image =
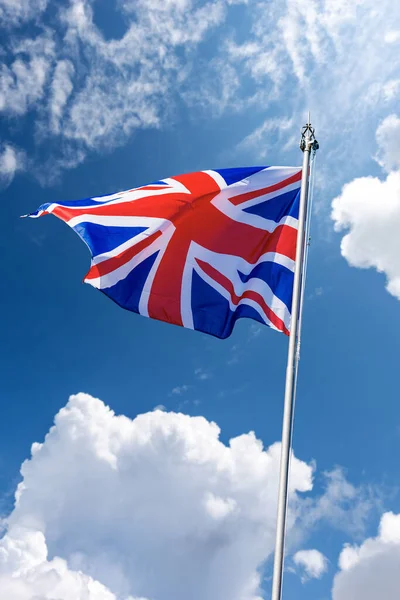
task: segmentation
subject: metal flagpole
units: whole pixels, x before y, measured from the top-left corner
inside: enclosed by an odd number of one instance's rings
[[[302,128],[300,147],[303,152],[303,160],[296,253],[296,260],[294,277],[291,324],[288,353],[284,406],[279,486],[276,535],[272,589],[272,600],[282,600],[282,588],[288,497],[288,486],[292,437],[295,396],[296,392],[296,378],[298,363],[298,350],[297,346],[300,334],[300,328],[302,297],[302,284],[306,241],[305,235],[308,211],[309,166],[311,153],[316,151],[319,146],[315,138],[314,130],[311,125],[309,115],[307,124]]]

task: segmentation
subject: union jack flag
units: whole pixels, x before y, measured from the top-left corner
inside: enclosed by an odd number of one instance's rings
[[[151,184],[110,195],[77,201],[44,204],[30,217],[37,217],[51,213],[64,221],[77,232],[90,249],[92,257],[91,267],[84,280],[104,293],[122,307],[145,316],[207,333],[223,339],[229,336],[237,318],[248,317],[288,334],[290,326],[301,176],[301,168],[287,167],[253,167],[202,171],[168,178]]]

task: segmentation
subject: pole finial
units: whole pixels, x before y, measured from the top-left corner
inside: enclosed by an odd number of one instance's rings
[[[300,149],[304,152],[306,149],[314,153],[319,149],[319,144],[315,137],[315,131],[311,124],[310,115],[310,110],[308,113],[308,121],[306,125],[302,128],[301,132]]]

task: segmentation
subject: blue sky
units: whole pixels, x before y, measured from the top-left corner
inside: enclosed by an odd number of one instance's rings
[[[290,533],[284,599],[346,600],[355,597],[374,598],[363,560],[385,567],[386,598],[393,599],[399,572],[385,560],[390,541],[400,562],[400,535],[390,540],[400,508],[398,454],[400,443],[398,392],[398,354],[400,334],[400,270],[398,236],[400,222],[400,121],[396,113],[400,92],[400,10],[384,0],[377,11],[373,0],[360,3],[291,0],[275,2],[155,0],[109,2],[105,0],[74,0],[47,5],[46,0],[0,2],[0,20],[5,41],[0,76],[1,142],[0,151],[3,272],[1,365],[2,369],[2,399],[0,492],[2,516],[15,526],[27,526],[41,500],[29,500],[29,484],[51,500],[54,490],[50,481],[67,454],[54,456],[54,470],[41,471],[34,458],[27,468],[27,501],[12,513],[21,463],[30,457],[32,443],[42,441],[71,394],[83,392],[100,399],[116,413],[132,418],[158,407],[217,422],[222,443],[253,430],[266,448],[280,440],[287,344],[287,337],[243,319],[229,339],[223,341],[126,313],[82,281],[90,262],[86,247],[66,225],[50,217],[32,221],[18,219],[45,202],[106,194],[186,171],[258,164],[300,165],[299,132],[309,108],[321,147],[318,155],[294,442],[295,457],[314,468],[314,488],[293,498],[297,520]],[[129,595],[169,600],[169,596],[134,583],[121,585],[110,576],[102,580],[89,549],[79,564],[73,539],[68,539],[69,519],[54,516],[40,529],[48,532],[49,561],[58,555],[69,567],[101,581],[113,596],[90,595],[90,600],[127,600]],[[10,598],[52,598],[50,590],[30,587],[11,559],[0,575],[5,586],[10,572],[19,573],[21,589],[10,588]],[[326,557],[325,567],[309,578],[294,553],[315,548]],[[267,559],[260,595],[269,599],[271,553],[267,541],[264,552],[249,565],[242,581],[255,572],[261,557]],[[211,574],[209,598],[224,599],[230,584],[213,587]],[[68,579],[62,600],[79,597]],[[84,473],[72,488],[79,498],[85,480]],[[249,554],[245,535],[237,561]],[[86,410],[88,432],[95,416]],[[242,599],[255,600],[260,596],[250,591]],[[170,572],[179,574],[179,564],[171,562]],[[82,465],[90,449],[82,444]],[[268,516],[273,522],[274,506],[268,503]],[[117,524],[113,542],[120,549]],[[65,530],[62,544],[54,533]],[[160,509],[148,490],[155,513]],[[71,420],[57,424],[61,433]],[[359,548],[353,556],[345,544]],[[106,479],[99,493],[108,494]],[[160,469],[166,468],[160,453]]]

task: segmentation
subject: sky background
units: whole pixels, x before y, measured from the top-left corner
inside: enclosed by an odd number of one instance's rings
[[[2,218],[2,268],[0,506],[3,525],[0,584],[11,600],[138,600],[256,600],[269,598],[278,466],[288,338],[248,320],[239,321],[231,337],[223,341],[126,313],[82,281],[90,262],[86,247],[70,229],[56,219],[19,220],[42,203],[111,193],[183,172],[255,164],[300,165],[299,134],[309,109],[319,142],[294,439],[293,481],[284,599],[348,600],[398,597],[400,554],[400,495],[399,484],[400,416],[398,382],[400,321],[400,10],[391,3],[297,0],[267,2],[231,0],[75,0],[50,3],[43,0],[0,0],[2,39],[0,78],[0,171]],[[264,444],[264,454],[249,432]],[[14,494],[21,481],[16,509]]]

